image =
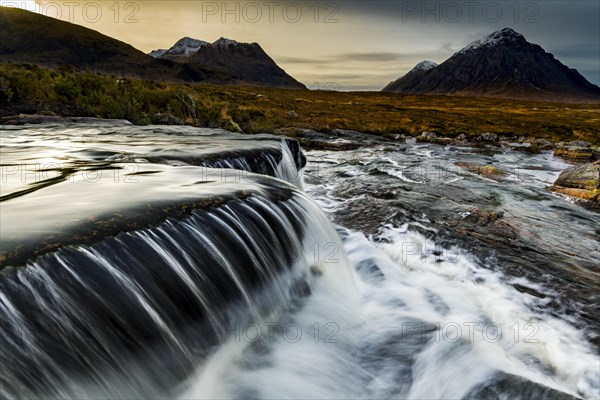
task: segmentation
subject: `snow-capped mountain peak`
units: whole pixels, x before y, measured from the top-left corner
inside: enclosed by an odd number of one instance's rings
[[[158,58],[162,56],[169,51],[166,49],[157,49],[159,50],[154,50],[149,53],[149,55],[155,58]]]
[[[457,54],[461,54],[466,53],[473,50],[489,46],[494,46],[503,43],[509,43],[526,42],[525,37],[517,32],[510,28],[505,28],[501,30],[494,32],[482,39],[474,41],[459,51]]]
[[[427,71],[434,68],[438,66],[438,64],[434,62],[428,60],[424,60],[416,65],[412,70],[413,71]]]
[[[192,55],[199,51],[203,47],[209,45],[208,42],[188,37],[184,37],[175,43],[170,49],[166,50],[161,49],[152,51],[150,55],[156,58],[166,56],[175,56],[179,57],[183,56],[187,57]]]
[[[208,45],[209,43],[205,41],[195,39],[187,37],[185,37],[176,42],[175,45],[169,50],[169,54],[176,55],[183,55],[188,56],[193,54],[197,52],[201,48]]]
[[[214,46],[221,47],[219,46],[227,47],[231,45],[235,45],[234,46],[241,44],[240,43],[234,40],[222,37],[221,38],[214,42],[213,45]]]

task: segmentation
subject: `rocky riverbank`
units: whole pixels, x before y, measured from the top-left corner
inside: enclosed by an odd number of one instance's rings
[[[0,125],[15,125],[19,126],[21,125],[58,124],[67,124],[71,123],[88,124],[106,124],[122,126],[129,125],[133,125],[130,121],[122,119],[106,119],[90,117],[66,117],[55,115],[27,114],[20,114],[6,117],[0,119]]]

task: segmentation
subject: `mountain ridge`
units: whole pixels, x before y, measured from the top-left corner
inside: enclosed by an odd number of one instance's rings
[[[169,49],[154,50],[149,54],[158,59],[165,59],[199,65],[208,68],[225,72],[245,81],[250,81],[269,86],[299,88],[306,89],[305,85],[297,81],[276,64],[274,60],[266,53],[258,43],[245,43],[222,37],[211,43],[202,40],[185,37],[178,41]]]
[[[50,68],[67,67],[78,70],[107,74],[122,78],[163,81],[205,83],[223,85],[243,85],[284,87],[306,89],[306,87],[282,71],[268,55],[264,54],[275,67],[265,72],[274,71],[273,80],[269,79],[268,74],[258,77],[250,71],[244,71],[244,65],[240,65],[237,71],[209,63],[193,62],[179,62],[179,57],[183,55],[192,56],[194,44],[198,49],[204,46],[187,37],[187,43],[180,43],[182,53],[167,56],[159,49],[160,58],[148,55],[128,44],[88,28],[21,9],[0,6],[0,58],[1,62],[28,63]],[[232,65],[243,60],[229,60]],[[219,45],[227,46],[228,42]]]

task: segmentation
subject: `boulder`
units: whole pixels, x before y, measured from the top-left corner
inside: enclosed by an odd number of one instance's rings
[[[546,139],[536,139],[532,144],[543,150],[549,150],[553,148],[554,146],[552,142]]]
[[[184,123],[185,122],[169,113],[158,113],[154,116],[154,120],[155,124],[164,125],[184,125]]]
[[[579,165],[568,168],[561,172],[555,183],[558,186],[591,190],[595,190],[600,188],[600,166],[592,164],[582,164],[584,165]]]
[[[497,142],[499,139],[498,135],[497,135],[493,133],[483,133],[477,137],[476,140],[477,141],[488,142]]]
[[[589,148],[591,147],[591,143],[583,141],[575,140],[577,141],[572,141],[568,143],[568,146],[585,148]]]
[[[600,165],[597,163],[592,164],[591,163],[571,167],[563,170],[550,190],[556,192],[564,194],[573,197],[591,201],[600,202]]]
[[[595,154],[594,150],[589,143],[581,141],[573,141],[558,147],[554,151],[554,155],[557,156],[569,159],[587,161],[595,159]]]

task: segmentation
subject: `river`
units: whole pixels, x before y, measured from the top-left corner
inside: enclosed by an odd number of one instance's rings
[[[246,136],[216,130],[181,127],[136,127],[103,125],[2,127],[2,272],[0,278],[0,314],[4,340],[0,356],[0,395],[4,398],[286,398],[412,398],[597,398],[599,389],[600,305],[600,250],[598,214],[546,189],[568,165],[550,153],[528,154],[500,146],[445,146],[372,140],[369,145],[346,151],[302,151],[294,141],[268,135]]]

